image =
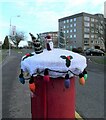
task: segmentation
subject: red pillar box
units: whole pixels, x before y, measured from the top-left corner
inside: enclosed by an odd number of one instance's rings
[[[21,64],[21,73],[19,77],[20,77],[20,81],[23,85],[25,82],[25,80],[22,73],[27,72],[30,74],[31,78],[29,82],[30,88],[34,93],[31,94],[33,94],[31,98],[31,108],[32,118],[75,118],[75,77],[73,76],[79,76],[80,79],[79,80],[80,84],[83,85],[85,84],[85,79],[87,78],[87,74],[85,70],[86,66],[87,66],[85,57],[79,54],[75,53],[71,51],[54,48],[53,50],[49,51],[45,49],[39,53],[38,51],[34,53],[26,54],[26,55],[22,57]],[[49,78],[50,76],[50,80],[49,82]],[[37,44],[38,46],[38,41]],[[33,80],[33,84],[32,82]],[[35,82],[35,86],[34,84]]]
[[[65,88],[64,83],[64,78],[50,78],[50,82],[45,82],[41,76],[38,76],[34,78],[36,82],[35,85],[36,83],[37,89],[36,87],[36,92],[32,95],[31,100],[31,108],[32,118],[73,118],[74,120],[75,116],[75,77],[72,77],[70,80],[70,86],[69,88]]]

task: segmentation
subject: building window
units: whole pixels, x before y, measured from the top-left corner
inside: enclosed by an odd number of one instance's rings
[[[101,25],[98,27],[100,28],[98,29],[103,31],[103,29],[104,29],[102,25]]]
[[[76,23],[74,23],[74,27],[76,27]]]
[[[94,38],[94,35],[91,35],[91,38]]]
[[[96,28],[95,33],[98,33],[98,30]]]
[[[66,23],[66,20],[64,20],[64,23]]]
[[[66,27],[69,28],[69,26]]]
[[[63,27],[66,28],[66,26]]]
[[[69,31],[72,32],[72,29]]]
[[[70,22],[72,22],[72,19],[70,19]]]
[[[101,21],[101,25],[102,24],[105,22]]]
[[[88,41],[84,41],[85,44],[88,44]]]
[[[76,18],[74,18],[74,21],[76,21]]]
[[[91,39],[91,43],[94,43],[93,39],[92,41]]]
[[[98,37],[99,40],[101,40],[101,37]]]
[[[85,32],[89,33],[90,29],[88,28],[84,28],[84,32]]]
[[[94,22],[94,18],[91,18],[91,21]]]
[[[100,30],[100,34],[102,34],[103,36],[104,31],[102,30]]]
[[[91,23],[91,27],[94,27],[94,25],[95,24]]]
[[[98,17],[103,18],[103,15],[101,14],[99,14]]]
[[[84,22],[84,26],[89,27],[90,25],[90,23],[88,22]]]
[[[99,26],[97,23],[95,27],[97,30]]]
[[[72,24],[70,24],[70,27],[72,27]]]
[[[85,16],[84,19],[86,21],[90,21],[90,17]]]
[[[76,29],[74,29],[74,32],[76,32]]]
[[[69,23],[69,20],[67,20],[67,23]]]
[[[95,39],[96,38],[99,36],[95,35]]]
[[[89,38],[89,34],[84,34],[84,38]]]
[[[76,38],[76,35],[74,35],[74,38]]]
[[[69,30],[67,30],[67,33],[69,33]]]
[[[72,38],[72,35],[70,35],[70,38]]]
[[[98,22],[97,18],[96,20],[95,18],[95,22]]]
[[[94,29],[91,29],[91,33],[94,33]]]

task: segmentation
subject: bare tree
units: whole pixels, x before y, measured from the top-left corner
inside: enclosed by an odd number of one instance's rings
[[[16,45],[17,49],[20,42],[21,41],[26,39],[25,33],[23,32],[17,32],[15,36],[10,36],[10,40],[15,44],[13,45]]]

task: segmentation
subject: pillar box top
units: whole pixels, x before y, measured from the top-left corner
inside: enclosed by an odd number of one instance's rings
[[[83,72],[83,71],[87,66],[87,62],[85,57],[77,53],[72,52],[72,51],[60,49],[58,48],[54,48],[53,50],[49,51],[46,49],[44,49],[42,53],[38,54],[34,53],[36,52],[29,53],[22,57],[21,64],[21,69],[25,72],[29,72],[30,75],[33,75],[35,72],[38,76],[38,74],[42,76],[44,75],[44,70],[47,69],[49,70],[49,73],[50,77],[56,78],[59,77],[65,77],[65,73],[66,75],[67,71],[70,77],[76,75],[74,74],[78,75]]]

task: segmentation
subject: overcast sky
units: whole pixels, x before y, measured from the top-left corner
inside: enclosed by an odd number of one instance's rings
[[[58,31],[58,19],[75,14],[82,12],[90,13],[93,14],[100,13],[104,14],[104,3],[106,0],[19,0],[15,1],[9,0],[0,0],[1,1],[0,4],[0,41],[4,39],[7,34],[8,36],[9,32],[10,20],[11,18],[11,24],[17,27],[15,28],[20,31],[24,31],[29,37],[28,33],[30,32],[36,35],[36,33],[39,33],[53,31]],[[20,15],[20,17],[17,17],[17,15]],[[30,39],[30,37],[27,38]]]

